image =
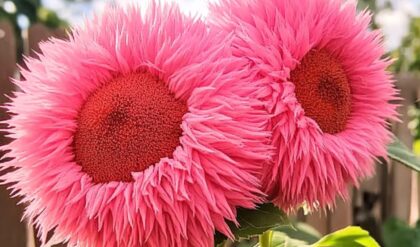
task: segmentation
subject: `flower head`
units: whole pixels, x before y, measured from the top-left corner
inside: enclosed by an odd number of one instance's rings
[[[224,0],[221,4],[212,6],[212,10],[210,22],[213,29],[227,33],[233,32],[235,37],[231,47],[233,56],[245,58],[251,67],[254,83],[265,84],[266,94],[260,96],[271,119],[267,129],[272,131],[272,145],[276,149],[272,165],[263,165],[261,177],[264,191],[268,194],[271,200],[284,209],[289,210],[305,203],[311,208],[333,204],[336,196],[347,197],[347,184],[358,185],[359,181],[373,172],[374,157],[386,155],[386,144],[390,142],[392,136],[388,129],[387,120],[396,118],[396,105],[389,103],[397,98],[391,75],[385,71],[391,61],[383,58],[382,37],[379,32],[369,30],[370,14],[365,11],[357,14],[355,3],[338,0]]]
[[[25,217],[39,228],[42,242],[46,244],[48,232],[54,231],[53,241],[67,241],[70,246],[213,246],[214,229],[231,236],[225,220],[235,221],[236,206],[251,208],[261,200],[258,185],[258,164],[270,158],[269,146],[260,145],[268,140],[269,134],[265,131],[266,119],[260,100],[252,100],[257,88],[241,82],[247,73],[242,60],[224,59],[224,46],[232,38],[210,32],[202,21],[183,16],[175,6],[151,4],[143,15],[136,6],[125,10],[120,7],[108,7],[103,14],[86,23],[85,27],[75,28],[67,41],[53,39],[41,45],[42,55],[37,59],[27,59],[27,68],[21,71],[24,78],[15,82],[21,89],[7,106],[13,117],[8,120],[10,135],[15,140],[5,147],[14,159],[1,165],[1,169],[14,168],[2,177],[3,183],[9,183],[14,195],[22,197],[22,203],[27,203]]]

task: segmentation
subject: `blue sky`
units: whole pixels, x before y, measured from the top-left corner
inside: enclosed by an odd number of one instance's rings
[[[420,0],[392,0],[395,9],[391,10],[385,10],[379,13],[376,18],[377,23],[381,26],[385,35],[385,44],[388,50],[392,50],[399,46],[401,40],[407,33],[410,16],[420,16]],[[109,0],[94,0],[86,2],[75,2],[70,4],[63,0],[42,0],[43,4],[48,8],[52,9],[58,12],[61,17],[76,25],[82,22],[84,18],[91,16],[92,13],[95,9],[100,11]],[[204,17],[207,13],[207,4],[208,0],[165,0],[172,2],[177,2],[183,11],[187,13],[203,15]],[[138,2],[142,0],[119,0],[118,2],[123,5],[132,2]],[[383,4],[385,0],[377,0],[379,5]],[[218,0],[210,0],[214,2]]]

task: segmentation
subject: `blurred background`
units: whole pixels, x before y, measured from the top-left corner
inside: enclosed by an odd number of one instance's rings
[[[407,247],[420,246],[420,224],[416,224],[420,216],[420,197],[418,174],[404,167],[383,160],[377,167],[377,175],[361,184],[360,189],[351,189],[352,199],[345,202],[339,201],[333,212],[318,212],[308,215],[300,212],[293,216],[295,220],[310,225],[318,232],[323,235],[350,225],[360,225],[371,233],[381,245],[388,247],[397,245]],[[100,11],[109,1],[97,0],[0,0],[0,104],[6,101],[5,94],[9,94],[13,89],[9,77],[18,77],[17,64],[23,66],[23,55],[37,56],[38,43],[52,36],[67,39],[66,29],[73,25],[81,25],[85,19],[90,17],[93,11]],[[384,45],[388,53],[396,61],[390,69],[396,74],[397,85],[404,100],[399,110],[403,121],[399,123],[393,123],[393,132],[420,156],[420,0],[359,0],[359,9],[369,8],[373,14],[372,29],[382,28],[385,36]],[[30,247],[39,246],[35,238],[36,230],[31,226],[21,221],[23,206],[16,206],[17,199],[10,199],[5,186],[0,186],[0,247]],[[165,0],[179,3],[183,12],[205,18],[208,12],[206,0]],[[118,0],[123,5],[133,2],[141,2],[141,0]],[[8,116],[0,109],[0,120],[4,120]],[[8,140],[0,133],[0,143],[5,144]],[[235,245],[249,246],[246,242]]]

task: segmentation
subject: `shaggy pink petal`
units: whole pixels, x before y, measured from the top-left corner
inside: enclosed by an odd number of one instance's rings
[[[247,75],[246,64],[240,59],[227,58],[225,44],[229,44],[231,37],[210,32],[204,23],[182,15],[176,6],[151,4],[143,16],[137,7],[131,7],[127,10],[117,7],[108,7],[103,14],[86,23],[84,27],[74,29],[67,41],[54,39],[41,44],[42,54],[39,59],[27,58],[27,69],[22,69],[23,79],[15,82],[21,89],[7,106],[13,117],[6,122],[11,126],[10,137],[16,139],[4,148],[10,150],[7,156],[15,159],[1,165],[1,169],[14,168],[2,177],[3,183],[9,183],[12,195],[21,197],[21,203],[28,204],[23,216],[37,226],[43,244],[47,243],[47,233],[54,231],[53,241],[67,241],[70,246],[213,246],[213,231],[217,230],[229,236],[233,236],[224,220],[236,221],[236,207],[252,208],[261,201],[258,181],[259,165],[270,158],[269,134],[265,129],[267,118],[261,101],[256,100],[261,87],[243,80]],[[90,95],[114,78],[138,72],[150,73],[162,80],[177,99],[185,101],[189,110],[182,118],[180,144],[174,151],[172,157],[162,157],[160,161],[144,170],[132,172],[132,182],[122,181],[95,183],[76,161],[72,143],[78,125],[77,118],[80,110]]]
[[[277,150],[272,164],[262,166],[262,178],[263,189],[274,203],[286,210],[293,209],[305,203],[311,208],[333,204],[336,196],[347,197],[347,186],[350,184],[358,186],[360,180],[372,174],[375,157],[386,156],[386,146],[392,139],[387,120],[397,120],[396,105],[389,102],[398,99],[392,77],[386,70],[390,63],[389,59],[383,59],[382,36],[378,31],[369,31],[371,14],[365,11],[357,14],[354,2],[336,0],[222,0],[220,5],[213,5],[209,21],[213,30],[228,33],[233,32],[235,36],[231,48],[234,57],[241,57],[248,61],[254,76],[251,80],[259,84],[265,84],[266,94],[258,98],[265,103],[267,112],[272,118],[266,129],[272,131],[272,145]],[[345,74],[350,87],[351,110],[343,129],[334,133],[324,132],[316,120],[308,116],[297,96],[297,82],[292,80],[293,71],[303,64],[303,60],[311,51],[325,52],[337,60]],[[311,91],[307,91],[304,97],[307,102],[311,96]],[[314,110],[320,112],[329,110],[323,108]],[[313,68],[318,69],[316,60]],[[310,77],[306,74],[309,83]]]

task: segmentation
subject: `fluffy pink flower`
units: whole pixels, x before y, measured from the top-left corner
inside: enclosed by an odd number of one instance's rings
[[[258,187],[258,164],[270,158],[269,146],[260,145],[268,140],[270,134],[264,130],[267,123],[261,102],[253,99],[259,88],[241,80],[248,73],[241,59],[226,58],[224,44],[228,44],[232,38],[210,32],[204,23],[181,15],[178,9],[169,5],[158,6],[152,3],[143,15],[136,6],[125,10],[120,7],[108,7],[102,15],[74,30],[68,41],[54,39],[41,45],[42,54],[39,59],[27,59],[27,69],[22,69],[23,80],[15,82],[22,91],[16,93],[7,107],[13,116],[8,122],[13,143],[5,146],[13,160],[0,165],[2,169],[14,169],[2,177],[3,183],[11,183],[12,195],[22,197],[21,203],[28,204],[24,216],[39,228],[41,241],[46,244],[48,232],[54,231],[54,236],[49,242],[67,241],[70,246],[213,246],[213,236],[215,229],[231,237],[226,220],[235,221],[236,206],[250,208],[260,201]]]
[[[396,105],[389,103],[397,98],[391,75],[386,70],[390,60],[381,58],[384,53],[381,33],[369,30],[370,14],[366,11],[357,14],[355,3],[348,1],[332,0],[223,0],[221,4],[213,6],[210,22],[215,30],[227,33],[234,32],[236,38],[231,45],[233,56],[245,58],[251,67],[254,83],[265,84],[265,94],[260,95],[260,99],[265,102],[266,109],[271,118],[268,130],[272,131],[272,144],[276,150],[273,165],[264,165],[262,169],[262,179],[263,189],[274,203],[287,210],[292,209],[305,203],[311,208],[333,204],[336,196],[347,197],[347,184],[357,185],[361,179],[372,174],[375,156],[386,156],[386,144],[390,142],[392,136],[387,127],[387,119],[396,119]]]

